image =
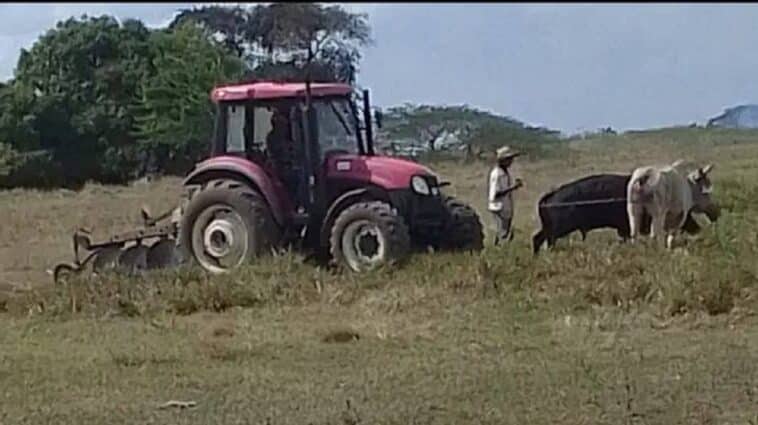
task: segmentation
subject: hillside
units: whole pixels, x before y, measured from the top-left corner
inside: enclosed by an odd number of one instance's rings
[[[714,127],[740,129],[758,129],[758,105],[752,104],[741,105],[726,109],[722,114],[709,120],[707,124],[708,127]]]

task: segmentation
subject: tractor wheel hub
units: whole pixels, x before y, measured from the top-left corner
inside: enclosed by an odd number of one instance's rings
[[[353,270],[359,270],[372,268],[376,265],[384,260],[386,247],[385,237],[377,225],[367,220],[360,220],[350,224],[346,227],[342,242],[344,255]]]
[[[214,273],[222,273],[241,265],[248,253],[248,239],[247,230],[243,219],[238,213],[226,205],[217,204],[209,207],[202,211],[193,224],[192,237],[192,248],[198,261],[203,268]]]
[[[355,247],[360,256],[372,261],[379,251],[379,236],[376,229],[369,227],[364,227],[359,232],[355,240]]]
[[[234,225],[226,219],[216,219],[208,225],[204,232],[204,246],[207,253],[214,257],[219,258],[227,256],[234,245]]]

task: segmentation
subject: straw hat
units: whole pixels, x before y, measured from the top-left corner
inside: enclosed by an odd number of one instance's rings
[[[512,149],[508,146],[503,146],[496,150],[498,160],[512,158],[519,156],[521,153]]]

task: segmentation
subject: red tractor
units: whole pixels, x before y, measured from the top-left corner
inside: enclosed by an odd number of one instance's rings
[[[215,129],[210,157],[196,165],[183,182],[186,194],[181,206],[160,218],[173,217],[170,224],[161,226],[144,211],[145,228],[95,244],[82,234],[75,235],[76,264],[60,264],[55,273],[57,279],[63,272],[82,269],[92,258],[95,270],[112,266],[134,270],[164,267],[189,258],[211,273],[225,272],[282,247],[293,246],[346,266],[355,271],[370,269],[380,264],[403,261],[413,249],[480,251],[483,246],[483,232],[479,216],[470,206],[440,192],[445,184],[429,169],[415,162],[374,154],[371,110],[367,91],[363,91],[362,114],[358,109],[351,85],[335,83],[299,83],[253,82],[216,87],[210,95],[217,106]],[[85,261],[79,261],[78,248],[81,244],[93,252]],[[141,241],[158,237],[158,242],[147,248]],[[381,125],[381,117],[378,113],[373,116]]]

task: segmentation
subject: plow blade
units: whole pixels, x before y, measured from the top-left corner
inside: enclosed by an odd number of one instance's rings
[[[147,253],[149,248],[141,243],[137,243],[137,244],[121,251],[121,253],[119,257],[117,266],[120,272],[132,276],[138,274],[147,269]]]
[[[95,252],[95,256],[92,261],[93,265],[92,267],[94,272],[100,272],[115,269],[118,265],[121,254],[121,250],[118,245],[114,245],[101,248]]]
[[[147,261],[146,266],[147,270],[151,270],[176,267],[183,263],[181,252],[175,241],[170,239],[162,239],[151,246],[147,253]]]

